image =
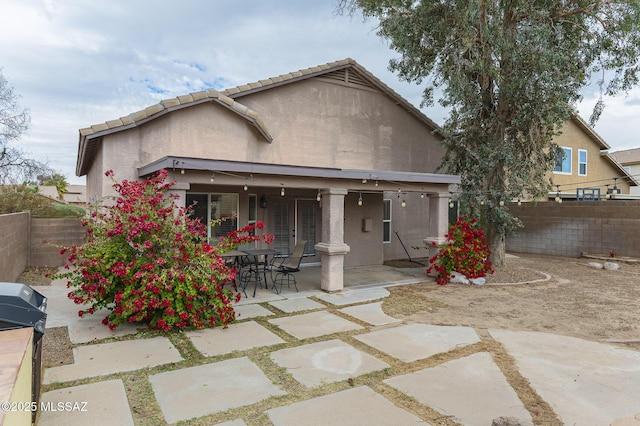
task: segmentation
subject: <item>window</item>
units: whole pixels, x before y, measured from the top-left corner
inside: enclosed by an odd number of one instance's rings
[[[257,221],[257,195],[255,194],[249,194],[248,197],[248,224],[255,224]]]
[[[563,154],[556,159],[556,163],[554,169],[554,173],[571,174],[572,172],[571,168],[572,158],[572,148],[562,147]]]
[[[579,151],[578,149],[578,175],[582,176],[586,176],[587,174],[587,151],[585,150],[580,149]]]
[[[186,203],[187,206],[192,206],[193,213],[191,217],[194,219],[199,219],[201,223],[208,225],[208,237],[210,241],[215,241],[229,232],[238,229],[237,213],[238,211],[238,194],[192,194],[187,194]],[[210,222],[216,220],[223,220],[215,226]]]
[[[384,199],[383,202],[384,209],[383,212],[383,243],[391,243],[391,199]]]

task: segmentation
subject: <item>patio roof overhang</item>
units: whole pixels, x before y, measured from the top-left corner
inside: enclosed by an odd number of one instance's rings
[[[218,173],[227,178],[228,183],[241,184],[250,177],[265,186],[279,186],[282,177],[295,178],[297,187],[319,187],[319,180],[323,180],[323,186],[337,186],[349,189],[363,190],[365,186],[369,189],[375,184],[375,191],[401,190],[405,192],[439,192],[446,191],[449,185],[460,184],[460,176],[455,175],[398,171],[330,168],[245,162],[170,156],[166,156],[158,160],[138,168],[138,177],[145,177],[163,169],[171,171],[184,170],[191,172],[199,172],[200,176],[208,179],[207,174]]]

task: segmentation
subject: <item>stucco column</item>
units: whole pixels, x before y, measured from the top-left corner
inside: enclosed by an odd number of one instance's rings
[[[328,188],[320,191],[322,198],[322,230],[321,241],[313,247],[320,254],[321,260],[321,288],[323,291],[332,292],[343,290],[344,255],[350,251],[350,247],[344,243],[344,201],[348,191],[341,188]]]
[[[166,192],[171,196],[178,197],[173,200],[176,208],[186,207],[186,196],[187,192],[190,188],[190,183],[182,183],[178,182],[170,189]]]
[[[448,231],[449,226],[448,222],[449,210],[449,192],[443,192],[428,194],[429,202],[429,227],[427,237],[423,240],[427,248],[429,258],[434,257],[438,250],[439,249],[432,244],[434,243],[438,245],[446,242],[446,238],[444,236]]]

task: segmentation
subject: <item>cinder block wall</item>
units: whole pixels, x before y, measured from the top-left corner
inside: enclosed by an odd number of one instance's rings
[[[520,206],[510,206],[510,211],[523,222],[524,228],[519,229],[518,236],[508,237],[506,245],[507,251],[513,252],[577,257],[584,253],[609,255],[609,251],[615,251],[618,256],[640,257],[640,200],[614,200],[595,202],[565,202],[561,204],[553,202],[527,203]]]
[[[15,282],[21,273],[26,269],[28,262],[30,214],[29,212],[0,215],[0,281],[11,282]]]
[[[31,219],[31,225],[29,267],[44,266],[56,267],[64,265],[67,256],[60,255],[61,248],[83,243],[86,233],[81,223],[81,219],[71,218],[63,218],[59,219]]]

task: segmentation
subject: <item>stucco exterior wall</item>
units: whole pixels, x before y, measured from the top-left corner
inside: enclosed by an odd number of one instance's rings
[[[554,172],[551,175],[553,184],[561,185],[560,190],[563,192],[575,192],[576,188],[581,187],[596,187],[601,189],[601,195],[606,195],[606,184],[614,184],[613,177],[621,176],[621,171],[614,167],[612,163],[600,155],[600,147],[578,126],[574,120],[569,120],[563,129],[561,135],[557,137],[555,141],[559,146],[572,148],[572,157],[571,174],[565,174]],[[587,176],[582,176],[578,175],[578,149],[587,150]],[[622,179],[618,179],[617,186],[622,189],[622,193],[629,194],[630,185]]]
[[[409,193],[398,197],[398,193],[390,192],[386,192],[384,198],[391,200],[392,209],[391,242],[383,244],[384,256],[384,260],[408,259],[408,255],[402,246],[403,243],[411,259],[428,257],[427,251],[423,240],[430,236],[425,234],[429,228],[429,200],[427,196],[421,198],[419,193]],[[406,201],[406,207],[402,208],[401,203],[403,199]]]
[[[346,244],[350,246],[350,251],[345,257],[345,267],[357,265],[377,265],[382,264],[383,260],[382,242],[383,236],[382,229],[383,207],[383,199],[382,194],[362,194],[363,203],[362,206],[358,206],[359,193],[349,193],[345,198],[345,220],[344,239]],[[363,225],[363,220],[371,220],[371,230],[364,230]]]

